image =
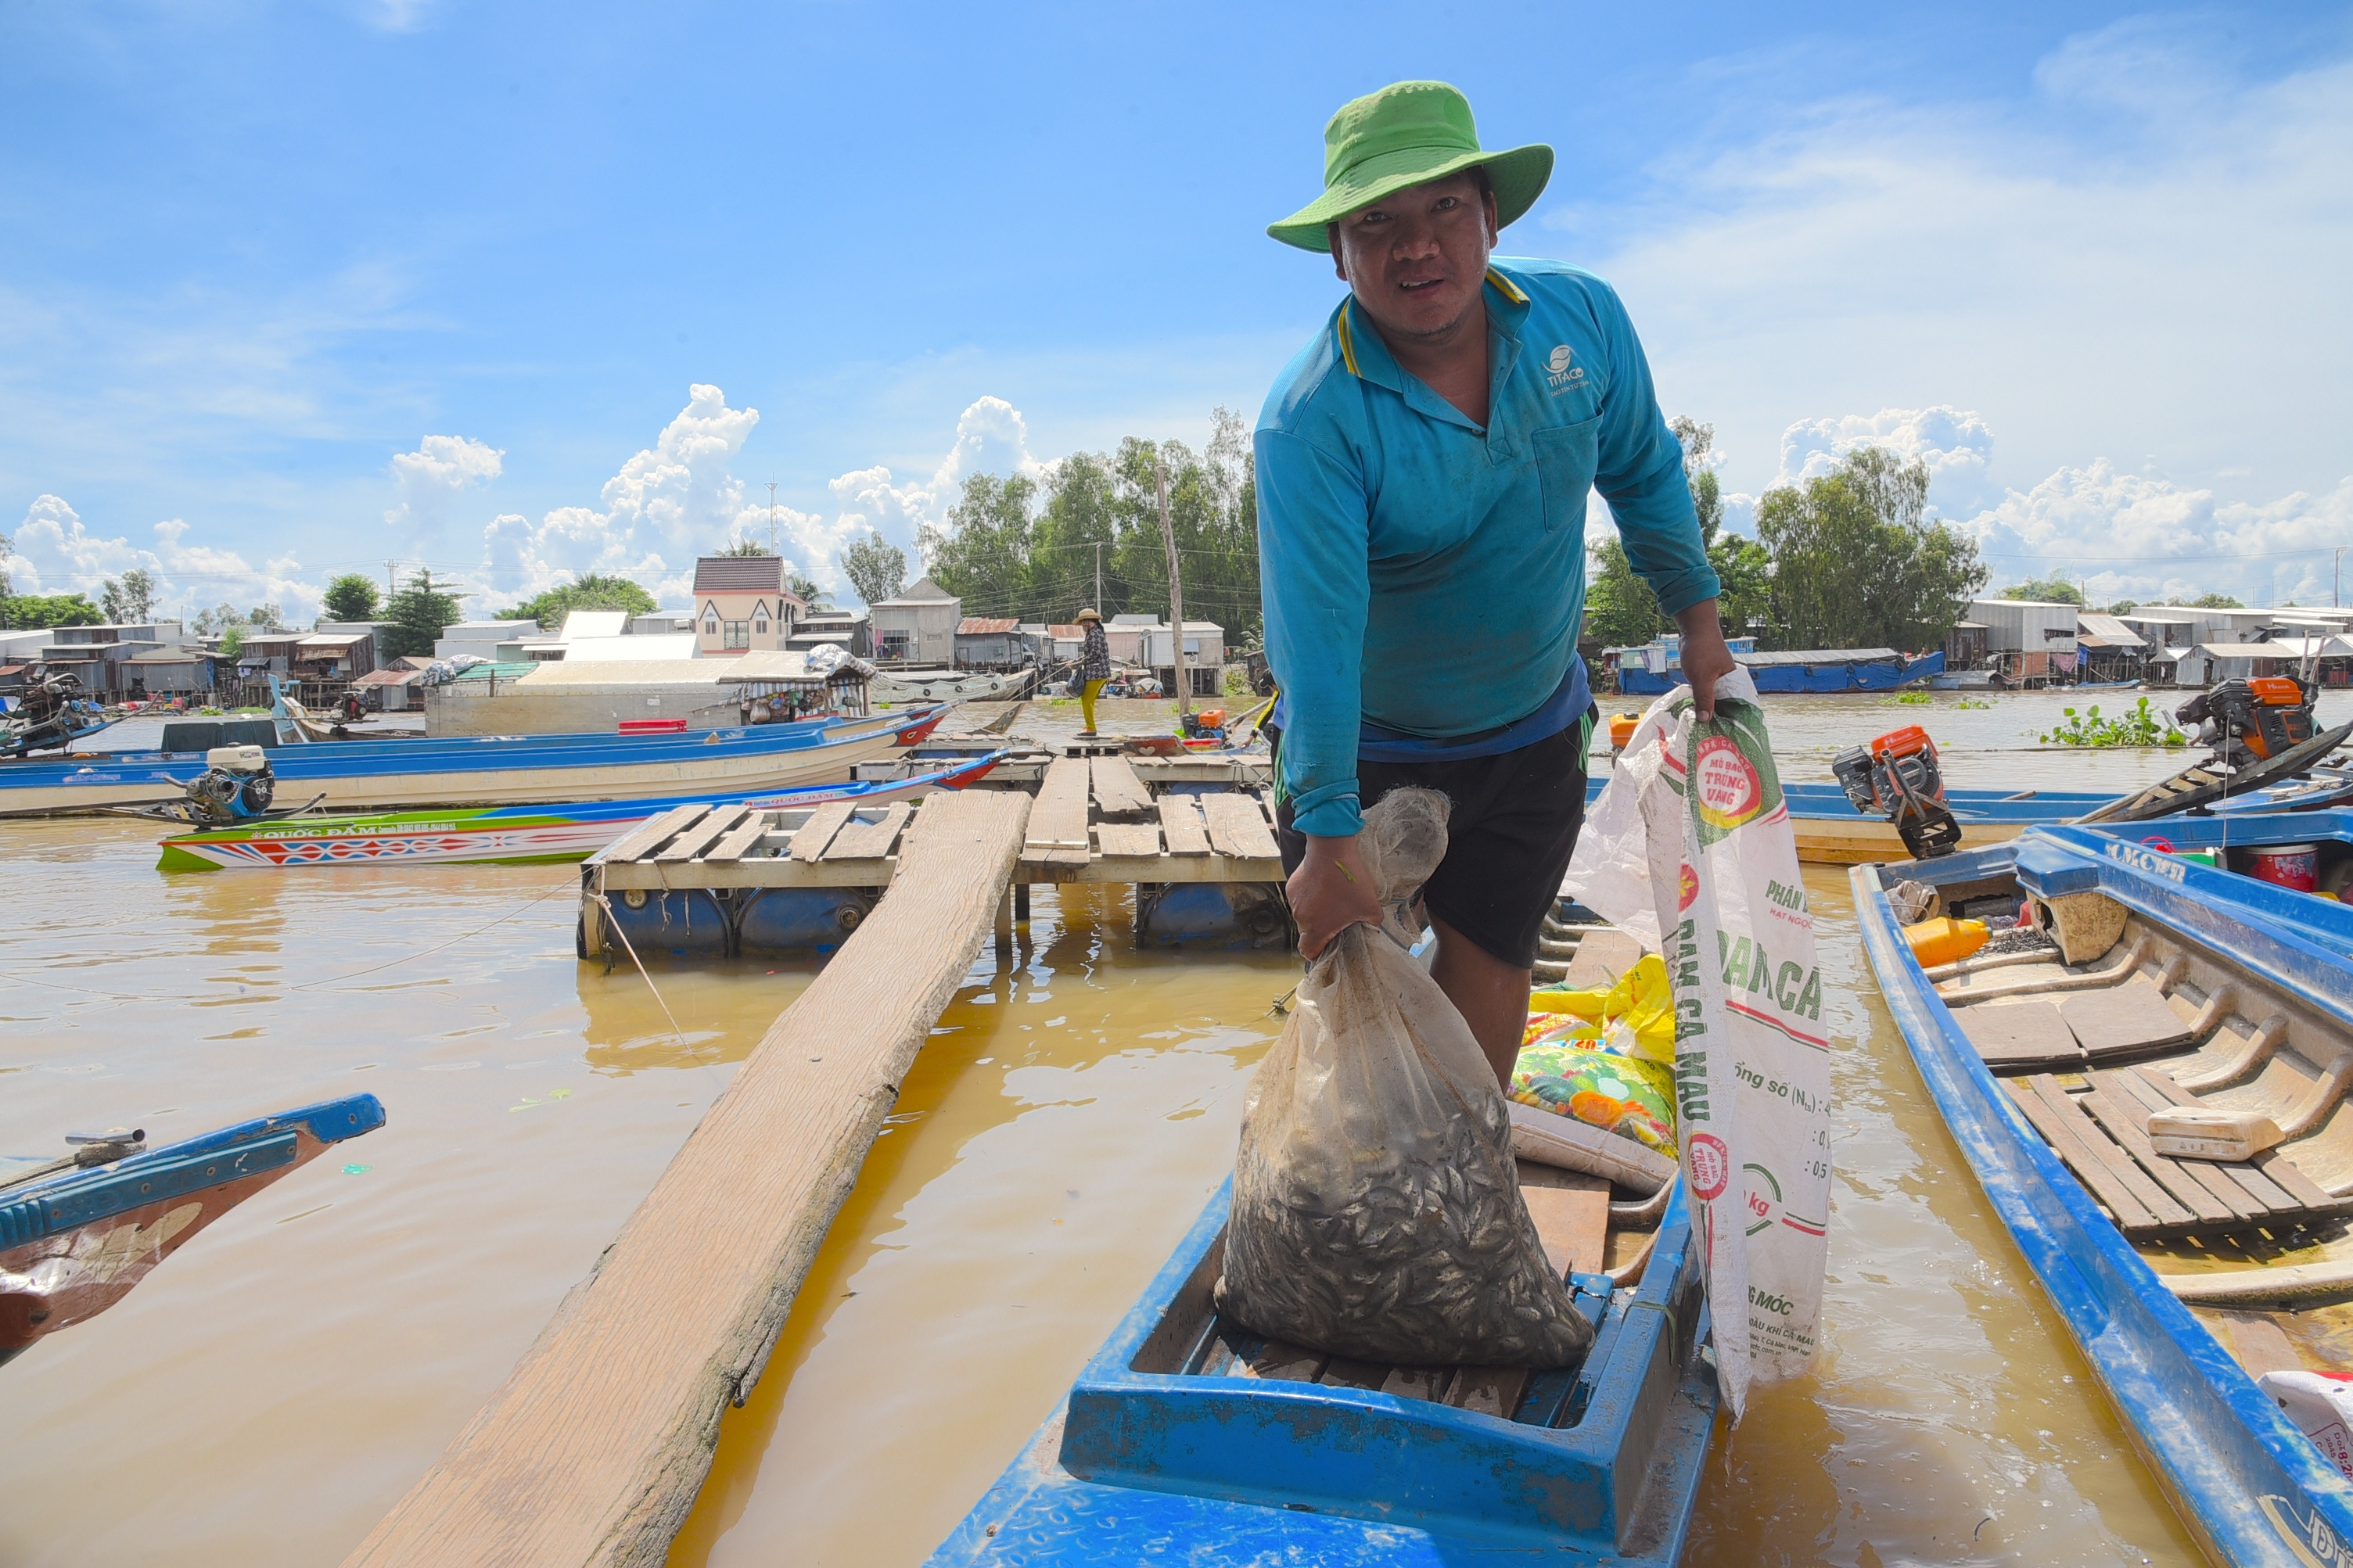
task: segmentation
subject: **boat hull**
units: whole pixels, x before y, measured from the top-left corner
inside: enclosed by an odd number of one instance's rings
[[[434,742],[328,742],[277,749],[269,754],[281,800],[301,804],[316,795],[322,809],[352,812],[651,798],[704,794],[738,794],[849,782],[857,764],[885,757],[926,737],[944,710],[934,709],[809,727],[755,727],[660,737],[490,737],[456,742],[439,751]],[[96,811],[177,799],[183,784],[205,772],[203,757],[148,753],[125,758],[12,765],[0,770],[0,813],[22,815]]]
[[[1908,952],[1876,867],[1858,867],[1851,875],[1866,952],[1923,1080],[1991,1205],[2157,1476],[2208,1552],[2220,1563],[2297,1568],[2353,1562],[2353,1488],[2260,1391],[2204,1325],[2176,1298],[2031,1126],[1989,1070]],[[2255,920],[2210,906],[2200,912],[2169,905],[2161,889],[2148,888],[2147,909],[2169,910],[2193,940],[2243,967],[2309,991],[2308,979],[2341,968],[2343,961],[2293,938],[2255,929]],[[2000,874],[2010,865],[2010,853],[1998,850],[1936,863],[1936,875],[1958,880]]]
[[[995,755],[944,771],[899,781],[828,784],[794,790],[573,805],[550,808],[501,807],[469,813],[406,812],[376,817],[336,820],[301,816],[246,826],[192,832],[164,839],[158,869],[173,871],[367,865],[561,863],[584,859],[662,811],[691,803],[776,808],[807,807],[842,798],[879,805],[974,784],[996,765]]]
[[[1614,1296],[1578,1385],[1591,1390],[1580,1417],[1566,1427],[1515,1421],[1374,1390],[1242,1376],[1180,1375],[1165,1363],[1184,1353],[1161,1331],[1191,1296],[1205,1300],[1220,1261],[1229,1194],[1223,1190],[1036,1436],[929,1561],[931,1568],[988,1564],[1280,1564],[1325,1568],[1368,1563],[1672,1564],[1681,1554],[1718,1407],[1697,1260],[1682,1197],[1671,1200],[1641,1288]]]
[[[363,1094],[233,1126],[207,1135],[132,1155],[111,1164],[69,1172],[0,1192],[0,1363],[20,1352],[37,1339],[94,1316],[125,1296],[156,1264],[230,1209],[338,1142],[383,1126],[385,1110],[375,1096]]]

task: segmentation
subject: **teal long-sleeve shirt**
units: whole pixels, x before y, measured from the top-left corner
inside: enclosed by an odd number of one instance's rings
[[[1368,321],[1347,300],[1276,381],[1254,434],[1259,533],[1267,653],[1284,694],[1281,784],[1301,832],[1321,837],[1358,832],[1357,756],[1362,725],[1439,742],[1499,729],[1534,714],[1568,681],[1584,606],[1587,495],[1597,488],[1608,502],[1630,561],[1672,614],[1718,595],[1682,469],[1682,448],[1659,412],[1646,360],[1621,301],[1599,278],[1556,261],[1495,260],[1484,284],[1491,338],[1490,424],[1482,429],[1397,363]]]

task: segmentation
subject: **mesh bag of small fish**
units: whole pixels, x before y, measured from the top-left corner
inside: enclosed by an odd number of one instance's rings
[[[1366,811],[1361,845],[1388,916],[1382,927],[1348,927],[1312,966],[1281,1039],[1257,1069],[1246,1099],[1218,1307],[1233,1321],[1267,1337],[1365,1361],[1394,1364],[1567,1366],[1583,1359],[1593,1331],[1548,1260],[1520,1196],[1504,1096],[1466,1022],[1412,954],[1405,913],[1445,852],[1448,801],[1436,791],[1396,790]]]

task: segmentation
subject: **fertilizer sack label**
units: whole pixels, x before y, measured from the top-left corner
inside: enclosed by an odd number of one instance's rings
[[[1674,997],[1676,1078],[1683,1176],[1704,1256],[1721,1385],[1736,1418],[1751,1385],[1803,1374],[1816,1352],[1830,1194],[1830,1042],[1823,1026],[1822,981],[1793,835],[1755,688],[1743,670],[1719,681],[1715,720],[1699,721],[1687,686],[1671,692],[1650,710],[1587,820],[1564,889],[1662,955]]]

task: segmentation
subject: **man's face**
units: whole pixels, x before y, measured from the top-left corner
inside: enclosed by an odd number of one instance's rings
[[[1461,324],[1477,302],[1497,228],[1493,196],[1481,192],[1473,175],[1466,172],[1407,188],[1338,220],[1330,229],[1335,269],[1385,332],[1414,339],[1442,339]]]

